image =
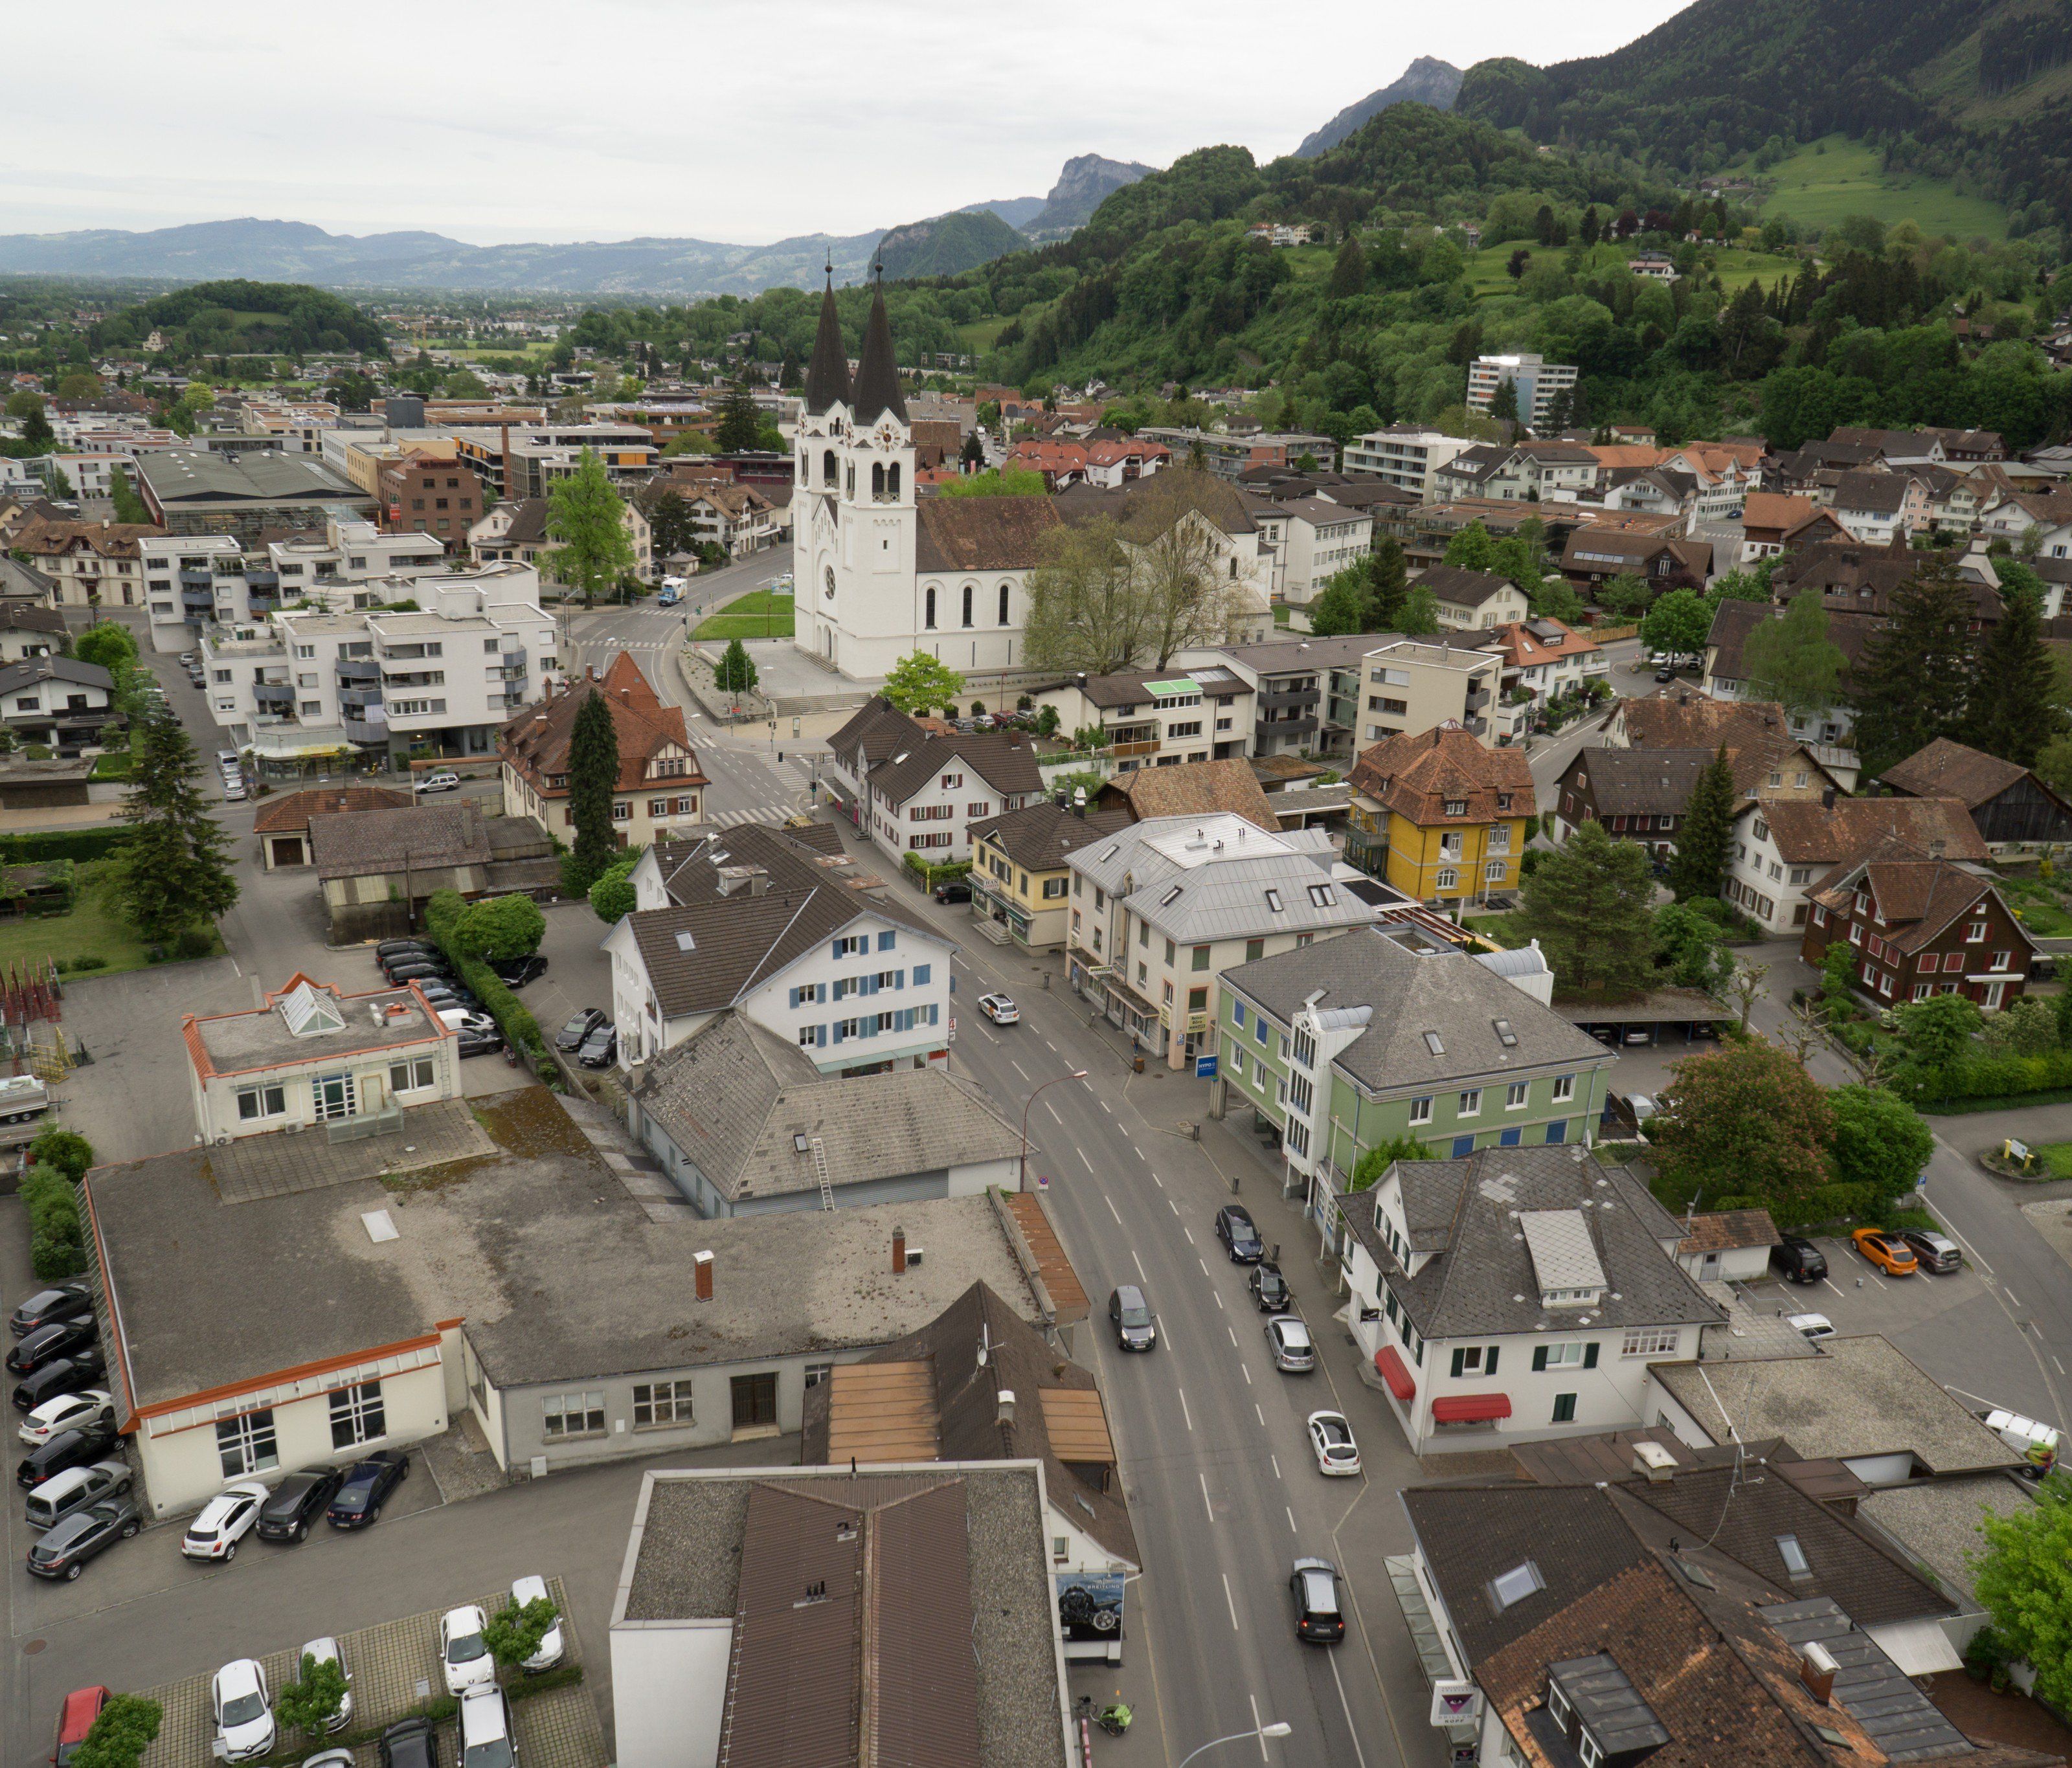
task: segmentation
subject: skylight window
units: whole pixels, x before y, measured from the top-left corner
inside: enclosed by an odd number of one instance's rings
[[[1276,888],[1268,887],[1264,891],[1266,903],[1270,911],[1277,914],[1284,911],[1284,903],[1280,892]]]
[[[298,1038],[313,1037],[339,1032],[343,1029],[344,1018],[335,999],[305,981],[280,1001],[279,1006],[284,1021],[291,1035]]]
[[[678,931],[675,935],[676,944],[680,952],[689,953],[695,949],[695,941],[692,933],[688,931]]]
[[[1489,1587],[1494,1607],[1499,1614],[1547,1586],[1536,1563],[1528,1560],[1493,1578]]]
[[[1777,1546],[1790,1575],[1794,1580],[1810,1578],[1812,1573],[1810,1562],[1796,1535],[1785,1534],[1776,1537]]]
[[[1308,894],[1313,905],[1323,909],[1333,907],[1335,900],[1333,890],[1329,885],[1312,885],[1308,887]]]
[[[1445,1048],[1440,1036],[1436,1031],[1428,1030],[1422,1034],[1429,1052],[1436,1056],[1445,1055]]]
[[[1519,1038],[1507,1018],[1498,1018],[1492,1022],[1495,1033],[1501,1044],[1507,1049],[1518,1046]]]
[[[1161,899],[1161,907],[1169,907],[1177,901],[1181,894],[1182,887],[1176,885],[1170,889]]]
[[[1717,1589],[1716,1581],[1710,1572],[1704,1567],[1679,1558],[1675,1561],[1678,1569],[1688,1581],[1700,1588],[1709,1590]]]

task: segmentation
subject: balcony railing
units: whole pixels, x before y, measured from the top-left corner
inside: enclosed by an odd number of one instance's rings
[[[1256,722],[1255,729],[1256,738],[1261,741],[1278,738],[1295,738],[1312,734],[1319,729],[1319,720],[1314,717],[1272,721],[1262,719]]]
[[[281,705],[292,706],[295,702],[296,689],[290,684],[256,683],[253,689],[254,700],[262,706]]]
[[[337,660],[336,672],[341,684],[350,681],[372,683],[379,681],[381,672],[379,664],[372,659],[351,659],[341,658]]]
[[[1320,697],[1320,689],[1314,688],[1305,689],[1260,691],[1256,697],[1256,705],[1261,709],[1281,708],[1315,704]]]
[[[193,588],[208,589],[212,583],[212,574],[208,569],[193,569],[183,567],[179,573],[179,580],[183,589]]]
[[[1116,743],[1111,746],[1111,754],[1119,759],[1142,756],[1157,754],[1161,745],[1157,739],[1146,741]]]

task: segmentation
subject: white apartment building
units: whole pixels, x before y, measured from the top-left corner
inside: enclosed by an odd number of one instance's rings
[[[1342,470],[1347,473],[1369,475],[1428,501],[1434,496],[1433,475],[1463,450],[1474,446],[1470,440],[1409,426],[1395,426],[1359,435],[1343,452]]]
[[[1331,575],[1363,557],[1371,549],[1372,513],[1313,498],[1287,500],[1275,506],[1278,529],[1274,587],[1283,600],[1295,606],[1305,606],[1320,594]],[[1268,516],[1255,512],[1255,520],[1264,528]]]
[[[1528,425],[1536,430],[1545,426],[1556,393],[1565,391],[1572,394],[1579,374],[1576,366],[1547,363],[1536,353],[1479,356],[1469,368],[1467,399],[1469,408],[1487,415],[1499,386],[1507,380],[1518,389],[1519,409],[1529,413]]]
[[[1404,639],[1379,648],[1361,659],[1357,747],[1361,749],[1403,734],[1420,734],[1449,722],[1458,722],[1487,742],[1493,735],[1511,734],[1508,726],[1490,731],[1487,722],[1498,713],[1517,712],[1498,705],[1505,660],[1501,652]]]
[[[365,521],[332,518],[321,533],[306,530],[253,549],[230,535],[162,536],[140,542],[154,651],[184,652],[212,627],[248,625],[282,609],[313,605],[323,609],[356,609],[410,597],[412,590],[397,585],[418,574],[444,571],[448,561],[437,538],[417,532],[383,533]]]
[[[358,752],[399,761],[421,746],[454,756],[493,756],[499,730],[511,714],[536,697],[560,666],[554,621],[540,610],[538,574],[529,566],[505,564],[378,584],[371,592],[382,601],[414,598],[420,611],[287,610],[262,619],[211,628],[200,643],[211,711],[229,746],[252,751],[261,766]]]
[[[115,471],[130,466],[130,458],[127,454],[97,450],[59,453],[51,457],[54,468],[63,474],[71,487],[72,496],[81,499],[100,499],[112,496],[112,478]]]

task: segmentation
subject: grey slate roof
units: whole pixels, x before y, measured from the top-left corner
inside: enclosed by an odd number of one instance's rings
[[[1161,816],[1133,824],[1108,842],[1090,844],[1069,857],[1068,865],[1110,894],[1122,898],[1133,915],[1181,943],[1194,943],[1287,931],[1333,932],[1372,923],[1377,911],[1330,876],[1334,850],[1322,829],[1268,833],[1242,816],[1221,812],[1202,816]],[[1324,900],[1312,898],[1313,886],[1323,892]]]
[[[894,805],[903,803],[950,763],[961,762],[1001,795],[1017,795],[1042,791],[1043,784],[1034,744],[1013,733],[974,732],[927,738],[915,748],[896,753],[872,768],[868,782],[873,791],[883,791]]]
[[[1429,567],[1414,580],[1415,586],[1429,589],[1437,598],[1459,606],[1477,607],[1511,587],[1507,579],[1489,573],[1442,565]]]
[[[1403,1162],[1397,1166],[1414,1251],[1434,1250],[1415,1277],[1407,1277],[1377,1230],[1375,1190],[1357,1194],[1343,1206],[1345,1218],[1382,1270],[1421,1335],[1431,1341],[1545,1330],[1568,1334],[1634,1326],[1715,1322],[1722,1313],[1663,1247],[1681,1239],[1681,1226],[1625,1168],[1603,1168],[1580,1145],[1482,1149],[1464,1160]],[[1540,1301],[1540,1281],[1517,1217],[1533,1211],[1581,1211],[1610,1288],[1594,1307],[1546,1309]]]
[[[1320,1009],[1369,1005],[1375,1009],[1366,1034],[1340,1051],[1333,1065],[1368,1091],[1433,1087],[1531,1072],[1553,1064],[1601,1063],[1606,1049],[1474,956],[1457,950],[1420,954],[1387,931],[1369,927],[1325,944],[1301,948],[1226,970],[1222,981],[1285,1026],[1314,995]],[[1501,1018],[1518,1041],[1507,1046],[1495,1027]],[[1425,1040],[1427,1032],[1438,1035],[1443,1053],[1434,1054]]]
[[[108,692],[112,687],[113,676],[105,668],[67,656],[47,656],[27,659],[0,669],[0,693],[14,693],[44,680],[55,680]]]
[[[882,696],[874,696],[830,738],[830,747],[836,754],[847,759],[861,749],[866,762],[874,765],[902,748],[925,738],[926,734],[916,722],[890,705]]]
[[[811,1153],[798,1152],[795,1136],[820,1140],[835,1186],[939,1171],[955,1165],[1011,1157],[1019,1150],[1019,1136],[968,1083],[933,1066],[857,1077],[823,1076],[796,1046],[738,1014],[727,1013],[655,1059],[636,1092],[643,1109],[717,1187],[737,1200],[817,1189],[818,1178]]]
[[[973,844],[992,840],[1012,862],[1032,872],[1055,870],[1063,866],[1071,853],[1130,825],[1132,814],[1126,809],[1092,811],[1082,815],[1046,798],[1013,812],[971,824],[968,832]]]
[[[853,423],[859,430],[875,421],[881,414],[890,413],[904,426],[907,419],[883,294],[881,269],[865,330],[858,366],[850,394]]]
[[[1688,809],[1699,777],[1716,757],[1716,751],[1698,749],[1671,750],[1597,748],[1581,752],[1575,766],[1586,777],[1598,815],[1683,815]]]
[[[417,805],[409,808],[347,812],[317,818],[310,828],[311,857],[320,880],[401,871],[406,864],[415,870],[489,863],[493,853],[478,808],[469,802],[446,805]]]
[[[830,272],[824,288],[814,345],[804,384],[806,410],[813,415],[826,412],[836,401],[848,403],[850,390],[845,347]]]

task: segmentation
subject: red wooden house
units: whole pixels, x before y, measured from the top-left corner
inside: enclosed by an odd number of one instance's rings
[[[1889,1006],[1922,1000],[1934,993],[1961,993],[1989,1011],[2008,1005],[2022,994],[2035,946],[1990,880],[1947,861],[1897,844],[1887,844],[1868,857],[1840,865],[1815,888],[1801,948],[1807,962],[1819,965],[1831,942],[1844,940],[1855,951],[1856,985],[1866,996]]]

